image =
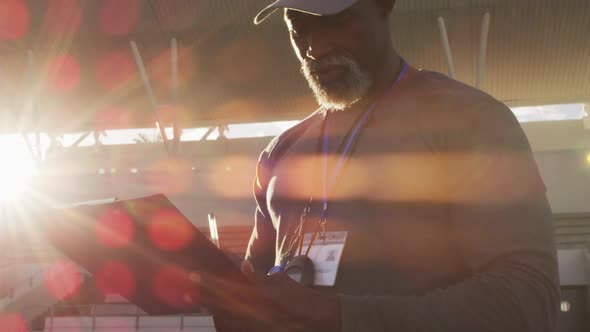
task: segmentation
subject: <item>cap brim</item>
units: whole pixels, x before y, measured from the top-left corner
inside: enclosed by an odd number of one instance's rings
[[[258,25],[276,11],[282,8],[286,8],[317,16],[332,15],[343,11],[349,8],[359,0],[278,0],[273,3],[258,13],[253,22]]]

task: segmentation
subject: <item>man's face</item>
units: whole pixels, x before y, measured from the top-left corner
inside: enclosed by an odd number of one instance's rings
[[[361,0],[356,4],[339,14],[327,16],[315,16],[291,10],[285,10],[285,19],[294,49],[301,63],[301,70],[308,82],[318,102],[323,106],[330,109],[341,110],[350,106],[368,94],[374,82],[377,71],[383,62],[384,52],[384,31],[387,27],[386,16],[374,0]]]

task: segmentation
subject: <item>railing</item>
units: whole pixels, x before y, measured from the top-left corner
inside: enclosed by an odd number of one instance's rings
[[[38,285],[43,282],[45,272],[47,268],[44,266],[31,273],[26,277],[22,278],[9,287],[3,290],[0,294],[0,305],[3,304],[7,300],[16,298],[34,288]]]
[[[77,305],[57,305],[50,308],[48,316],[45,319],[45,331],[49,332],[70,331],[90,331],[110,329],[115,331],[121,329],[135,331],[161,331],[162,329],[171,330],[178,329],[178,331],[215,331],[212,317],[206,313],[201,313],[167,316],[149,316],[139,308],[133,304],[121,303],[115,303],[111,304]]]
[[[6,262],[7,267],[12,267],[26,262],[30,262],[49,261],[59,259],[64,259],[64,255],[52,247],[49,246],[45,247],[39,247],[27,249],[19,248],[16,249],[12,252],[7,254],[5,253],[0,259],[1,261]]]
[[[26,294],[32,290],[38,287],[43,285],[46,280],[46,273],[52,269],[58,269],[54,275],[56,277],[58,277],[61,271],[62,273],[66,266],[47,265],[41,267],[36,271],[31,273],[28,277],[23,278],[18,281],[14,283],[14,285],[8,288],[0,294],[0,309],[4,308],[7,305]]]

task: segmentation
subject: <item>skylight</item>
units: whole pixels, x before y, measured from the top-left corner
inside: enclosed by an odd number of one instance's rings
[[[587,116],[584,106],[584,104],[562,104],[558,105],[550,105],[536,106],[518,107],[512,108],[513,113],[515,114],[519,122],[523,123],[532,122],[562,121],[565,120],[580,120]]]
[[[579,120],[589,116],[583,103],[571,104],[549,105],[536,106],[516,107],[511,108],[520,123],[561,121],[568,120]],[[294,119],[293,121],[284,121],[232,124],[228,125],[225,135],[226,139],[233,139],[263,137],[275,137],[300,122]],[[128,129],[106,130],[98,137],[102,145],[129,145],[143,143],[161,143],[161,136],[157,128],[135,128]],[[181,137],[182,142],[199,141],[205,139],[210,141],[218,139],[219,135],[218,128],[211,131],[208,127],[184,128]],[[71,147],[79,140],[78,146],[92,146],[96,144],[96,139],[93,133],[87,134],[84,138],[84,132],[66,133],[57,138],[63,147]],[[19,149],[27,150],[21,135],[15,134],[7,134],[0,137],[13,137],[18,141]],[[41,146],[43,153],[50,144],[50,140],[46,133],[41,133],[40,138]],[[30,133],[27,137],[32,145],[35,146],[35,136]],[[168,137],[172,137],[173,128],[165,128]],[[203,137],[209,132],[207,138]]]
[[[228,139],[244,138],[277,136],[298,123],[300,121],[277,121],[279,122],[252,123],[229,125],[229,129],[226,135]]]

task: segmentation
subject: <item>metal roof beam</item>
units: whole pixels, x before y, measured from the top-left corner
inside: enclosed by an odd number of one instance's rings
[[[446,24],[443,17],[438,17],[438,25],[440,33],[440,36],[449,70],[449,76],[452,78],[456,78],[456,72],[451,48],[446,27]]]
[[[170,150],[167,137],[164,126],[162,122],[159,114],[158,107],[155,94],[151,85],[147,71],[144,64],[139,50],[136,43],[131,40],[130,44],[134,57],[137,66],[147,94],[151,106],[153,110],[156,117],[156,124],[160,132],[162,139],[164,145],[168,155],[170,156]]]
[[[485,70],[486,58],[487,54],[488,40],[490,24],[490,13],[485,13],[483,17],[480,41],[479,55],[478,59],[476,77],[476,88],[480,89],[483,81],[483,75]]]

